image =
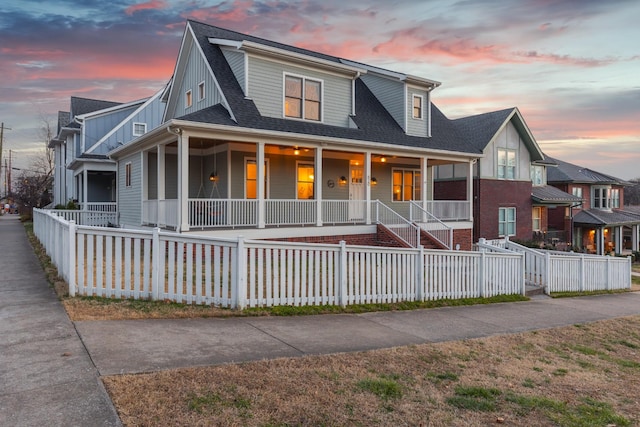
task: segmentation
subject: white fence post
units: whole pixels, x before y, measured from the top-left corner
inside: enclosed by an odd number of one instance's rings
[[[579,290],[582,292],[584,290],[585,280],[585,256],[581,254],[580,259],[580,274],[579,281],[580,279],[579,286]]]
[[[245,308],[246,304],[247,262],[247,254],[245,250],[244,238],[239,235],[237,243],[237,249],[236,253],[237,257],[235,266],[236,270],[236,280],[233,284],[231,292],[232,308],[237,308],[241,310]]]
[[[340,297],[339,302],[341,307],[346,307],[348,298],[347,291],[347,260],[346,243],[343,239],[340,242],[340,283],[339,281],[340,289]]]
[[[544,283],[549,291],[547,294],[550,292],[551,284],[551,257],[549,252],[546,252],[544,258],[544,264],[543,268],[544,276]]]
[[[631,289],[631,284],[632,286],[631,280],[632,262],[632,257],[630,256],[627,257],[628,263],[628,267],[626,275],[625,273],[625,278],[629,280],[629,284],[628,288]]]
[[[159,290],[161,278],[163,279],[162,281],[164,282],[164,274],[161,274],[160,269],[160,259],[165,255],[160,253],[160,239],[159,235],[160,229],[156,227],[153,229],[152,240],[152,279],[151,300],[159,300]]]
[[[611,257],[607,257],[606,260],[606,283],[605,288],[607,291],[610,290],[611,286],[610,284],[611,280],[611,269],[610,265]]]
[[[519,276],[521,280],[522,285],[522,289],[521,294],[526,297],[526,279],[525,277],[526,273],[525,274],[526,268],[526,254],[522,252],[521,257],[520,268],[520,272]]]
[[[486,284],[485,286],[486,278],[486,251],[483,249],[481,249],[480,254],[480,261],[478,267],[478,276],[479,296],[483,299],[485,296],[485,292]],[[480,238],[481,243],[484,243],[484,238]]]
[[[67,282],[68,280],[69,293],[70,297],[74,297],[76,293],[76,226],[75,221],[70,221],[69,224],[68,240],[69,238],[68,247],[68,275]]]
[[[424,299],[425,280],[424,279],[424,247],[420,244],[418,248],[419,250],[417,256],[418,256],[418,260],[416,264],[416,301],[423,301]]]

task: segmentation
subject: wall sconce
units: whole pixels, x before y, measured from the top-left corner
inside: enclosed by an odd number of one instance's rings
[[[346,177],[344,176],[340,176],[339,180],[339,184],[342,185],[346,185],[347,181]]]
[[[371,185],[373,186],[377,185],[377,179],[374,177],[372,177],[371,180]]]
[[[380,162],[385,163],[387,161],[386,157],[382,156],[380,160]]]
[[[300,151],[298,147],[296,145],[294,148],[294,155],[296,155],[296,156],[300,154]]]
[[[214,182],[216,182],[220,179],[215,171],[211,173],[209,177],[209,181]]]

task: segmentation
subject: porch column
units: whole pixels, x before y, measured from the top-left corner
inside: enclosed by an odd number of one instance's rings
[[[322,186],[323,181],[322,168],[323,167],[322,156],[323,151],[321,147],[317,147],[315,151],[314,171],[315,175],[314,180],[314,186],[316,198],[316,226],[320,227],[323,225],[322,210],[323,201]]]
[[[467,174],[467,198],[469,209],[469,221],[473,221],[473,196],[474,198],[473,191],[473,169],[475,161],[470,160]]]
[[[189,231],[188,205],[189,189],[189,139],[188,135],[180,134],[178,137],[178,215],[179,232]]]
[[[365,198],[366,202],[365,211],[365,217],[367,225],[371,224],[371,216],[372,218],[371,206],[371,152],[368,151],[364,153],[364,167],[365,191]]]
[[[623,226],[619,226],[614,228],[615,248],[615,250],[614,248],[616,254],[621,254],[623,250]]]
[[[423,210],[429,212],[428,205],[428,190],[429,186],[428,167],[428,159],[426,156],[420,158],[420,171],[422,179],[421,182],[422,207]],[[422,220],[425,221],[424,217]]]
[[[82,195],[82,200],[85,211],[87,209],[88,197],[88,172],[86,168],[84,168],[82,176],[83,183],[82,190],[83,194]]]
[[[265,143],[259,141],[256,148],[256,174],[257,172],[256,182],[257,186],[256,191],[256,195],[258,204],[257,209],[257,222],[258,228],[265,228],[266,224],[266,205],[265,196],[266,198],[265,189]]]
[[[638,225],[633,225],[632,228],[632,251],[638,251],[640,250],[639,243],[639,236],[640,226]]]
[[[600,255],[604,255],[604,228],[601,227],[596,229],[596,254]]]
[[[163,202],[165,198],[165,153],[166,145],[158,145],[157,162],[157,184],[156,217],[156,224],[159,228],[162,225],[166,225],[165,209],[165,205]]]

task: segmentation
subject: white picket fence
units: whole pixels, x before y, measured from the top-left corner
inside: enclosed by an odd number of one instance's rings
[[[545,293],[562,292],[576,292],[627,289],[631,289],[631,257],[625,258],[543,250],[539,250],[526,247],[506,239],[498,242],[481,239],[477,246],[482,249],[505,253],[509,251],[522,254],[524,258],[525,281],[538,286],[545,286]]]
[[[34,213],[34,232],[69,286],[70,295],[161,300],[236,308],[287,305],[342,305],[487,297],[503,294],[524,294],[523,255],[474,252],[372,247],[363,246],[293,243],[238,239],[204,238],[161,232],[158,228],[151,231],[79,226],[50,212],[36,209]]]

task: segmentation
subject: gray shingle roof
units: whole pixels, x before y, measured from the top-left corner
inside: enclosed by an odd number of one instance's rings
[[[547,181],[550,183],[573,183],[596,184],[615,184],[626,185],[627,182],[618,178],[598,172],[573,164],[561,160],[548,157],[558,165],[557,167],[547,169]]]
[[[582,210],[574,216],[574,220],[573,221],[575,225],[587,225],[606,226],[625,225],[640,224],[640,214],[622,210],[615,210],[609,211],[594,209],[590,209],[588,210]]]
[[[58,114],[57,133],[59,134],[61,129],[67,125],[70,121],[70,112],[59,111]]]
[[[73,117],[80,115],[85,114],[104,109],[113,107],[121,104],[120,102],[116,102],[84,98],[72,96],[71,99],[71,113]]]
[[[432,138],[408,136],[391,116],[369,89],[360,79],[356,80],[356,115],[352,118],[358,129],[309,122],[267,117],[261,115],[252,100],[246,98],[230,67],[226,61],[219,47],[209,43],[208,38],[219,38],[239,41],[246,40],[260,43],[286,50],[340,63],[339,58],[262,39],[193,21],[189,21],[197,40],[216,75],[217,80],[225,96],[239,127],[314,135],[357,140],[474,154],[481,154],[481,150],[469,143],[458,131],[452,121],[446,118],[437,107],[432,106]],[[230,119],[223,114],[217,105],[202,112],[180,117],[180,119],[211,123],[228,124]]]
[[[456,119],[453,122],[465,139],[475,147],[480,150],[484,150],[490,141],[514,109],[510,108],[503,110],[481,114],[473,116]]]
[[[583,200],[581,198],[565,192],[555,187],[546,185],[544,186],[536,186],[532,187],[532,197],[534,202],[543,203],[579,203]]]

